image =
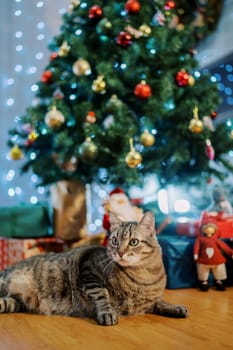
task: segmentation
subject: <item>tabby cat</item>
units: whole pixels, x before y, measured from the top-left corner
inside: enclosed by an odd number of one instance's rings
[[[186,307],[165,302],[162,298],[166,282],[166,277],[162,261],[160,247],[155,236],[155,224],[153,214],[147,211],[139,223],[133,222],[124,222],[112,214],[110,215],[111,231],[107,248],[99,246],[86,246],[75,248],[63,253],[51,253],[43,255],[38,255],[24,260],[0,273],[0,313],[17,312],[28,312],[49,315],[59,315],[95,318],[100,325],[112,325],[117,324],[119,315],[130,315],[152,313],[179,318],[186,317],[188,313]]]

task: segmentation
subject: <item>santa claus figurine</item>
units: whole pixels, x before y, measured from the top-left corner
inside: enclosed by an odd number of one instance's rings
[[[225,256],[222,253],[222,251],[233,258],[233,250],[224,242],[218,238],[218,226],[214,221],[213,217],[209,217],[208,213],[205,213],[202,218],[201,222],[200,231],[201,235],[196,238],[194,245],[194,259],[197,264],[197,269],[198,279],[200,283],[200,289],[203,291],[208,291],[209,287],[208,278],[211,271],[215,279],[216,289],[220,291],[224,291],[225,289],[224,281],[225,281],[227,277],[225,264],[226,260]]]
[[[212,215],[216,215],[220,214],[223,216],[233,215],[233,209],[231,204],[227,197],[226,190],[225,192],[224,188],[216,186],[213,191],[213,202],[211,205],[208,209],[208,211],[212,213]]]
[[[116,188],[110,192],[109,197],[104,203],[104,207],[105,211],[103,218],[103,228],[106,230],[107,234],[104,244],[105,246],[107,243],[108,238],[110,231],[110,226],[109,213],[111,212],[115,214],[117,216],[123,221],[136,221],[136,222],[140,221],[143,215],[143,211],[142,209],[138,207],[133,205],[123,189],[119,188]]]

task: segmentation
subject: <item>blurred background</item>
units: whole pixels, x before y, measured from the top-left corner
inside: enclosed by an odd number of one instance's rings
[[[35,204],[42,201],[46,201],[48,197],[48,192],[46,187],[37,186],[38,181],[37,176],[31,173],[20,175],[20,161],[14,162],[8,157],[9,149],[6,144],[8,137],[8,131],[13,125],[15,120],[24,113],[27,107],[32,103],[36,89],[36,83],[39,79],[48,61],[50,54],[47,48],[49,43],[55,35],[59,33],[59,29],[61,22],[61,16],[67,11],[70,0],[43,1],[33,0],[0,0],[0,40],[1,44],[0,67],[0,79],[1,83],[0,96],[0,119],[1,123],[0,132],[0,164],[1,168],[0,185],[0,206],[18,205],[25,202]],[[232,39],[233,27],[233,0],[225,0],[223,12],[216,31],[200,42],[197,52],[197,57],[201,68],[210,71],[218,83],[218,87],[223,101],[217,110],[219,123],[233,117],[233,43]],[[91,205],[91,202],[99,208],[95,213],[95,223],[93,231],[102,225],[100,218],[104,210],[99,205],[107,195],[109,188],[93,185],[90,194],[87,198],[87,204]],[[152,194],[154,185],[149,180],[148,185],[144,190],[143,198]],[[132,188],[135,197],[143,197],[140,189]]]

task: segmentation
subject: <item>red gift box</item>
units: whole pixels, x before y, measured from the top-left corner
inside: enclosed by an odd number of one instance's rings
[[[221,212],[215,213],[204,211],[201,216],[200,220],[191,220],[184,222],[177,222],[176,225],[176,233],[180,235],[190,236],[191,237],[195,237],[199,235],[200,233],[200,229],[201,223],[206,222],[204,223],[211,222],[217,225],[219,238],[224,238],[233,239],[233,216],[230,216],[225,214]]]
[[[228,238],[232,239],[233,237],[233,216],[228,215],[223,212],[219,212],[215,213],[216,212],[210,212],[204,211],[202,214],[202,219],[200,219],[206,223],[209,222],[211,222],[217,225],[218,229],[218,234],[220,238]]]
[[[3,270],[9,266],[14,264],[28,257],[49,252],[61,252],[68,248],[67,243],[60,239],[54,238],[49,238],[27,239],[20,239],[6,238],[0,237],[0,270]]]
[[[219,232],[219,237],[222,238],[233,238],[233,218],[232,216],[231,220],[222,221],[218,221],[217,226],[218,224]]]

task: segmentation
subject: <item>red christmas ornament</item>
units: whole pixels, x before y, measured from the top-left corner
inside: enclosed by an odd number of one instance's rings
[[[217,113],[218,112],[214,111],[212,112],[211,113],[211,119],[214,120],[217,118]]]
[[[44,71],[41,77],[41,82],[46,83],[44,84],[48,84],[51,83],[52,79],[52,72],[49,70],[45,70],[47,71]]]
[[[89,111],[86,116],[86,122],[90,123],[92,124],[96,122],[96,115],[94,111]]]
[[[50,56],[50,61],[52,61],[58,57],[58,53],[57,52],[53,52]]]
[[[116,41],[118,45],[124,47],[128,47],[132,42],[132,38],[131,34],[127,33],[129,32],[122,31],[122,33],[121,31],[117,37]]]
[[[145,81],[141,81],[141,83],[137,84],[134,90],[134,95],[139,98],[144,100],[149,98],[150,96],[151,98],[152,92],[151,88],[148,84],[147,85]]]
[[[175,79],[178,86],[183,87],[188,85],[189,84],[189,80],[190,76],[185,70],[180,70],[182,71],[179,71],[176,75]]]
[[[97,5],[93,5],[89,10],[89,15],[88,15],[90,19],[101,19],[103,15],[103,12],[101,7]]]
[[[140,3],[138,2],[140,1],[134,0],[128,0],[125,5],[125,8],[129,14],[134,14],[138,13],[141,7]]]
[[[164,8],[166,9],[164,10],[171,10],[175,8],[176,7],[176,3],[173,1],[167,1],[165,4]]]
[[[210,140],[208,138],[206,141],[206,152],[207,156],[209,159],[210,160],[214,160],[215,156],[215,151],[212,145]]]

